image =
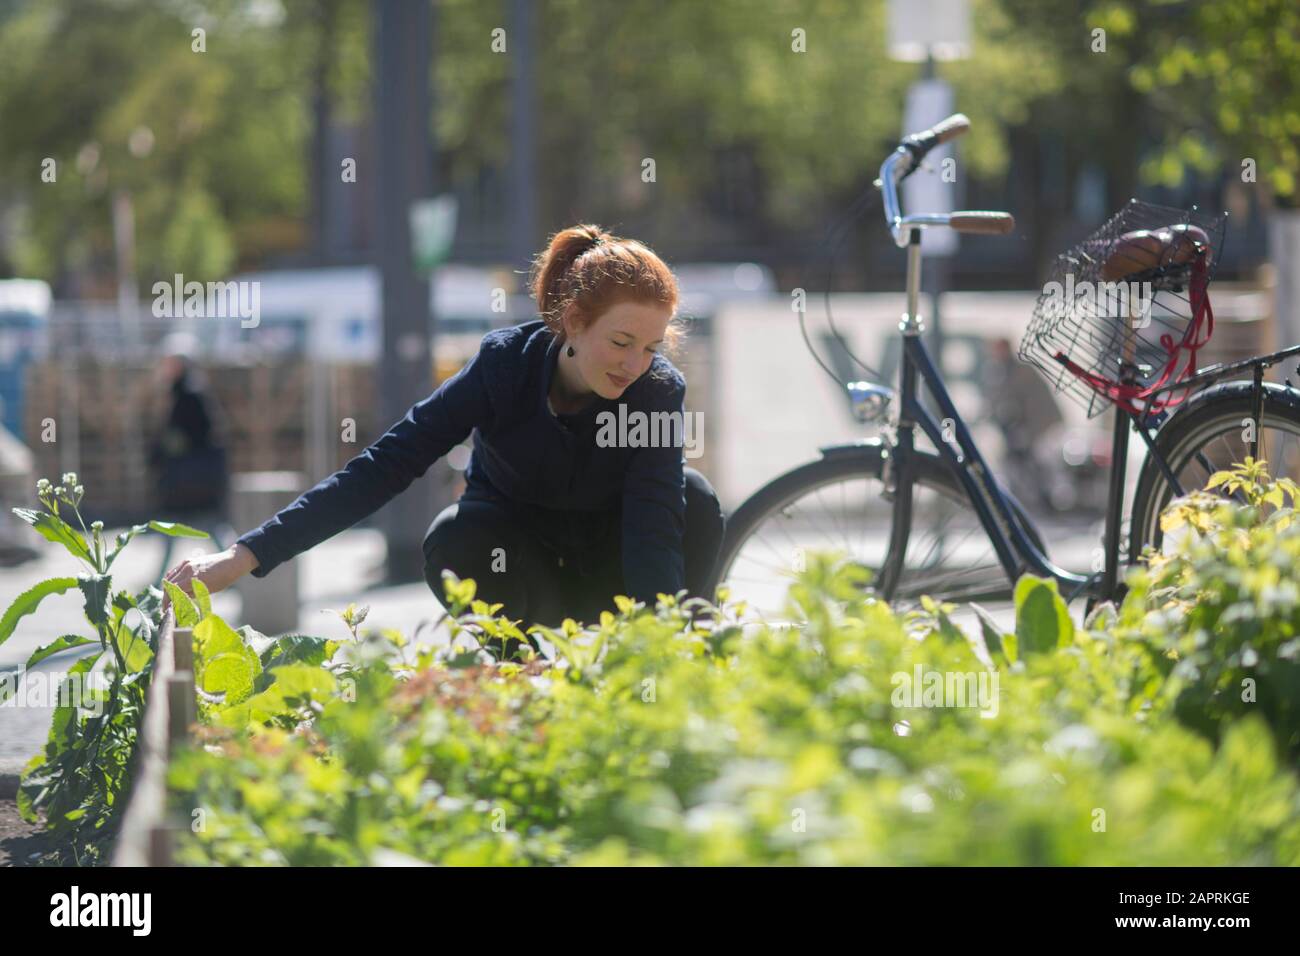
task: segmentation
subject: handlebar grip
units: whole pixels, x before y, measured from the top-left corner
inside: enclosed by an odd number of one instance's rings
[[[904,171],[904,176],[910,175],[930,151],[939,145],[961,136],[970,129],[970,123],[965,114],[958,113],[950,116],[928,130],[904,137],[900,144],[911,154],[911,162]]]
[[[995,211],[959,211],[951,214],[949,226],[959,233],[994,235],[1007,235],[1015,230],[1015,218],[1010,213]]]
[[[970,128],[970,122],[967,116],[961,112],[950,116],[934,126],[927,132],[935,137],[935,144],[942,144],[965,134]]]

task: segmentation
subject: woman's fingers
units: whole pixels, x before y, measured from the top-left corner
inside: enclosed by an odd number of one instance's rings
[[[179,587],[187,593],[191,593],[189,583],[194,574],[194,570],[188,559],[174,568],[165,575],[165,580],[169,581]]]
[[[237,561],[226,552],[215,555],[208,555],[196,550],[191,558],[184,560],[164,576],[164,580],[173,583],[189,596],[194,597],[192,582],[197,579],[203,581],[209,593],[214,594],[225,589],[240,576]],[[164,612],[169,605],[164,587],[164,597],[163,606]]]

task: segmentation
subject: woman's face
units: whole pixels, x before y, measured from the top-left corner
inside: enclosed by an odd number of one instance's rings
[[[671,318],[671,310],[663,305],[625,302],[611,307],[585,330],[569,333],[568,340],[576,352],[572,360],[587,387],[606,399],[617,399],[629,385],[647,371],[657,350],[662,346],[666,329]]]

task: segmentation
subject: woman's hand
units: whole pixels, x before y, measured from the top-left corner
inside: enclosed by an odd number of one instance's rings
[[[210,593],[221,592],[258,565],[257,559],[247,547],[241,544],[235,544],[231,548],[212,554],[200,554],[183,561],[165,574],[164,580],[170,581],[193,597],[192,582],[196,578],[202,581]],[[164,614],[169,606],[169,599],[165,587],[162,608]]]

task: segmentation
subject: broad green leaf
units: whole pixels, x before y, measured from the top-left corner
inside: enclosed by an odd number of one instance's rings
[[[975,654],[987,666],[999,666],[998,658],[1005,663],[1011,663],[1004,645],[1003,634],[1000,628],[987,610],[978,604],[972,603],[969,608],[975,612],[980,624],[980,631],[978,635],[971,634],[968,638]]]
[[[150,521],[147,526],[155,531],[174,537],[206,538],[211,537],[208,533],[180,523],[172,522]]]
[[[0,618],[0,646],[13,634],[20,619],[34,611],[46,596],[64,593],[78,585],[78,579],[70,577],[48,579],[37,584],[18,596]]]
[[[1025,574],[1017,583],[1015,590],[1017,648],[1020,654],[1045,653],[1068,645],[1073,641],[1074,627],[1067,608],[1058,591],[1054,580],[1040,578]]]
[[[298,634],[282,635],[262,651],[260,655],[264,668],[270,670],[278,666],[294,663],[303,663],[318,667],[325,663],[331,654],[327,654],[329,644],[334,643],[323,638]]]
[[[328,697],[338,684],[332,674],[320,667],[306,664],[290,664],[276,667],[271,672],[275,678],[275,686],[286,696],[307,696],[316,699]]]
[[[60,753],[65,747],[69,732],[75,724],[77,707],[75,703],[70,703],[55,707],[47,748],[47,755],[51,746],[55,748],[54,753]],[[72,680],[82,681],[102,656],[104,652],[100,651],[77,661],[69,668],[65,677],[60,682],[55,701],[64,699],[70,692],[63,690]],[[87,686],[83,683],[83,690],[89,690]]]
[[[198,650],[195,664],[196,676],[199,688],[209,694],[221,694],[227,706],[241,702],[253,693],[254,683],[262,671],[261,663],[256,653],[244,641],[241,635],[232,629],[218,616],[212,615],[203,619],[193,628]]]
[[[83,536],[63,520],[47,512],[28,509],[14,508],[13,513],[34,527],[36,531],[51,542],[63,545],[74,556],[94,566],[94,558]]]
[[[238,632],[234,630],[219,616],[213,615],[205,618],[193,627],[193,632],[201,650],[201,659],[210,659],[220,654],[247,651],[251,656],[256,657]]]
[[[24,766],[20,775],[20,787],[16,796],[16,804],[20,814],[24,821],[35,824],[40,821],[33,804],[32,796],[27,789],[29,778],[33,777],[46,763],[47,759],[45,753],[37,753]]]
[[[212,614],[210,593],[203,581],[196,577],[193,577],[190,582],[195,598],[195,602],[202,617],[205,618]]]
[[[83,574],[77,577],[78,585],[85,597],[85,614],[92,626],[109,628],[111,621],[111,575]]]
[[[971,643],[970,638],[959,628],[954,624],[946,610],[940,608],[937,613],[938,629],[939,634],[947,641],[954,643]]]
[[[252,694],[254,681],[258,673],[255,655],[237,653],[226,653],[218,655],[207,662],[204,668],[200,686],[206,694],[221,695],[224,705],[235,705],[245,700]]]
[[[164,580],[162,583],[174,610],[175,622],[176,627],[181,628],[193,627],[199,623],[200,619],[199,612],[190,597],[178,586],[172,582]]]
[[[263,694],[258,694],[239,704],[217,709],[214,713],[215,723],[234,730],[246,730],[254,720],[253,713],[254,702],[263,700]]]
[[[131,674],[143,672],[153,659],[154,655],[148,641],[143,637],[137,634],[132,628],[119,624],[115,631],[115,642],[124,662],[127,674]]]
[[[28,658],[25,667],[30,669],[43,660],[64,650],[85,645],[99,643],[94,639],[88,638],[78,635],[64,635],[51,642],[40,647]]]

